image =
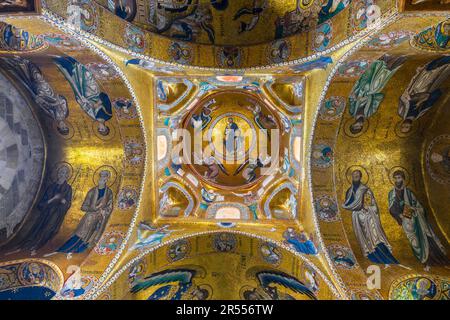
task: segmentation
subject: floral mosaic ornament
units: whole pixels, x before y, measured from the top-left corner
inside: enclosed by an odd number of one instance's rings
[[[76,51],[84,49],[84,46],[78,41],[67,35],[63,33],[49,33],[43,35],[44,40],[50,45],[66,51],[66,50],[71,51]]]
[[[345,62],[340,65],[336,74],[337,75],[335,76],[348,78],[357,77],[361,76],[370,64],[370,61],[365,59],[360,59],[362,60],[354,60]]]
[[[367,47],[372,48],[379,48],[388,49],[399,45],[405,41],[409,40],[413,34],[412,32],[408,31],[401,30],[399,31],[393,31],[385,34],[381,34],[377,37],[373,38],[368,42]]]
[[[446,52],[450,52],[450,45],[449,43],[450,39],[450,35],[448,30],[450,25],[450,20],[445,20],[434,26],[426,29],[414,36],[412,40],[411,39],[411,44],[413,47],[427,51]]]
[[[46,49],[48,45],[42,36],[36,36],[22,29],[20,29],[8,24],[0,22],[0,51],[7,51],[11,53],[18,52],[18,53],[25,52],[34,52],[40,50]]]
[[[114,67],[108,64],[104,63],[100,63],[92,62],[94,63],[90,63],[86,64],[86,68],[92,73],[97,80],[104,81],[109,81],[117,79],[120,77]]]

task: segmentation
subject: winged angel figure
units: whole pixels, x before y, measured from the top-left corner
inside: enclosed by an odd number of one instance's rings
[[[173,269],[155,273],[145,278],[137,284],[131,288],[131,293],[137,293],[152,287],[159,286],[159,288],[150,295],[147,300],[206,300],[210,295],[210,293],[206,286],[202,286],[196,285],[193,281],[198,272],[198,271],[191,269],[178,269],[174,270]]]
[[[243,295],[246,300],[296,300],[293,296],[285,292],[281,292],[279,288],[285,288],[296,293],[304,295],[313,300],[317,300],[317,299],[313,292],[304,283],[293,277],[281,272],[271,271],[262,271],[255,274],[258,282],[258,287],[244,291]]]

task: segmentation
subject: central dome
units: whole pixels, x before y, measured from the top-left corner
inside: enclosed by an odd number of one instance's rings
[[[185,140],[185,144],[190,142],[187,150],[191,149],[194,156],[190,161],[193,171],[203,180],[213,186],[224,188],[248,187],[260,180],[263,176],[260,162],[271,155],[271,130],[280,128],[277,118],[265,102],[256,96],[243,91],[226,90],[212,94],[200,101],[184,121],[184,126],[189,132],[191,137],[190,141]],[[215,163],[219,165],[220,171],[210,176],[211,172],[207,168]],[[255,167],[254,175],[246,175],[243,168],[247,165]]]
[[[97,0],[97,2],[107,8],[118,16],[142,28],[174,39],[204,44],[227,45],[246,45],[264,43],[306,31],[316,24],[321,7],[320,3],[309,0],[288,0],[282,2],[278,0],[178,0],[169,1],[137,0],[117,1]]]

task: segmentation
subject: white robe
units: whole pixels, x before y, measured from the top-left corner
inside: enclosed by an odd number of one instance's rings
[[[361,184],[355,192],[352,187],[348,189],[345,202],[342,208],[352,211],[352,220],[354,232],[363,254],[367,257],[369,254],[374,252],[377,245],[383,243],[391,252],[392,250],[381,224],[377,205],[373,193],[368,187],[363,184]],[[353,195],[353,201],[349,201]]]

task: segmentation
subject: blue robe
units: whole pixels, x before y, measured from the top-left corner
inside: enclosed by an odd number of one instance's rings
[[[97,121],[101,120],[105,122],[112,118],[112,105],[109,96],[105,93],[101,91],[92,74],[86,67],[71,57],[56,57],[54,60],[62,74],[63,74],[71,86],[78,103],[81,107],[93,120]]]
[[[290,238],[286,240],[288,241],[287,242],[292,245],[297,252],[305,254],[317,254],[318,252],[314,244],[311,240],[308,240],[303,242],[296,238]]]

